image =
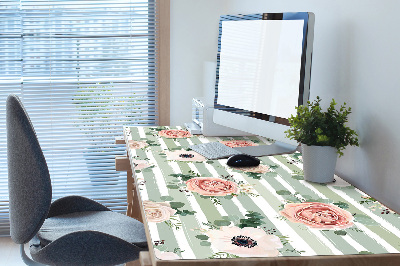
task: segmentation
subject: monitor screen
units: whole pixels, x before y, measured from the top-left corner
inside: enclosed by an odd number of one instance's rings
[[[220,63],[220,71],[218,89],[218,104],[269,115],[287,118],[294,113],[298,102],[303,34],[304,20],[249,20],[247,21],[222,21],[222,28]]]
[[[289,126],[287,118],[296,112],[296,107],[307,102],[309,98],[313,36],[314,17],[313,13],[307,12],[288,13],[269,13],[246,15],[233,15],[221,16],[217,64],[216,81],[213,119],[215,123],[275,140],[279,144],[297,146],[295,141],[287,139],[284,132]]]

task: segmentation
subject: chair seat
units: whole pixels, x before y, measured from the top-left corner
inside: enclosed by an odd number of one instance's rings
[[[86,211],[82,212],[76,212],[52,217],[45,220],[43,225],[37,234],[42,246],[44,246],[68,234],[81,231],[96,231],[117,237],[142,248],[146,248],[147,244],[144,227],[142,223],[134,219],[122,214],[110,211]]]

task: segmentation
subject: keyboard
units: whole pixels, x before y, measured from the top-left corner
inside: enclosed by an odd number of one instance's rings
[[[243,154],[242,153],[238,151],[219,142],[209,142],[211,143],[206,143],[194,145],[189,146],[189,148],[209,159],[214,160],[212,159],[217,159],[229,157],[233,155],[239,154]]]

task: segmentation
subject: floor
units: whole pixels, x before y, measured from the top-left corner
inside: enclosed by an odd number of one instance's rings
[[[20,253],[20,246],[12,242],[11,238],[9,237],[0,237],[0,266],[21,266],[25,265],[21,258]]]
[[[16,244],[12,241],[10,237],[0,237],[0,266],[25,266],[25,264],[22,260],[20,253],[20,246]],[[129,266],[140,266],[140,262],[138,260],[136,261],[130,262],[124,265]],[[29,250],[28,245],[25,245],[25,253],[29,255]]]

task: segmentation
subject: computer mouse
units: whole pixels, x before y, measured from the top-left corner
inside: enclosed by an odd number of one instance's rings
[[[228,158],[227,163],[228,166],[238,167],[247,166],[257,166],[260,164],[260,160],[258,158],[245,154],[238,154],[236,155],[232,155],[232,156]]]

